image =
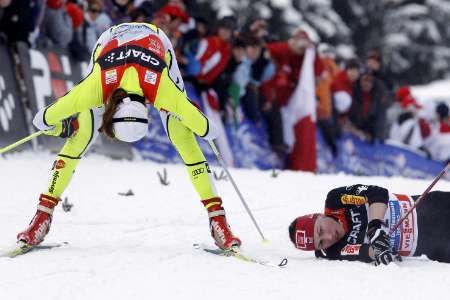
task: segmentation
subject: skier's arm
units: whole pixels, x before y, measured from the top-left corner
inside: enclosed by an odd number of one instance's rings
[[[323,258],[331,260],[359,261],[369,263],[373,261],[373,251],[369,244],[349,244],[345,243],[340,243],[333,246],[325,250],[315,250],[315,256],[319,258]]]
[[[358,184],[350,186],[336,188],[332,190],[328,193],[326,203],[326,207],[333,209],[336,209],[344,207],[344,205],[362,205],[368,203],[370,206],[375,203],[381,203],[387,205],[389,196],[387,189],[378,186],[372,185],[365,185]]]
[[[47,130],[52,129],[54,125],[76,113],[92,108],[103,105],[101,81],[101,73],[99,65],[97,63],[90,74],[83,80],[69,91],[68,93],[61,97],[51,105],[44,108],[39,111],[34,118],[33,123],[39,130]]]
[[[185,94],[172,80],[169,76],[167,66],[162,73],[155,100],[154,105],[158,110],[164,110],[169,112],[181,121],[181,123],[191,130],[197,135],[208,140],[215,139],[218,135],[217,129],[213,122],[212,122],[195,106],[191,103]]]

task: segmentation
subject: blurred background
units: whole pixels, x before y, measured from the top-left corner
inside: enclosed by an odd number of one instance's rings
[[[156,1],[134,0],[0,0],[0,147],[10,144],[32,132],[31,120],[36,111],[63,95],[84,76],[92,48],[101,33],[111,26],[125,22],[150,22],[162,28],[172,40],[190,99],[198,104],[207,115],[222,126],[225,133],[217,142],[226,162],[233,167],[268,169],[286,169],[325,173],[343,172],[360,175],[403,176],[425,178],[436,175],[450,158],[449,80],[450,66],[450,2],[443,0],[389,0],[369,1],[347,0],[222,0],[218,1],[184,0]],[[116,158],[142,158],[160,162],[181,162],[166,136],[156,111],[152,111],[153,119],[146,138],[132,145],[100,138],[92,151]],[[16,150],[31,148],[57,151],[63,142],[54,138],[42,137]],[[211,159],[212,153],[206,145],[202,146]]]

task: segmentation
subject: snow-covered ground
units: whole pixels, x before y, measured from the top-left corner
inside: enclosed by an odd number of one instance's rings
[[[216,256],[193,249],[192,244],[199,242],[211,244],[206,214],[195,193],[182,166],[176,165],[160,165],[145,161],[114,161],[103,157],[92,155],[82,161],[69,188],[65,194],[74,205],[70,212],[64,212],[60,206],[55,210],[53,227],[45,243],[70,242],[66,247],[32,252],[14,259],[0,258],[0,299],[66,300],[77,299],[259,299],[446,299],[450,291],[450,265],[430,261],[425,258],[406,259],[403,263],[380,267],[354,262],[333,262],[315,259],[313,253],[298,252],[290,243],[287,232],[288,224],[298,215],[321,210],[326,192],[336,186],[362,183],[383,185],[392,191],[419,194],[428,186],[429,181],[394,178],[374,178],[339,175],[319,175],[284,171],[275,179],[267,172],[252,170],[231,170],[270,244],[263,244],[229,182],[217,181],[217,187],[223,198],[233,230],[243,241],[244,250],[259,257],[276,261],[283,257],[289,258],[289,265],[284,269],[266,267],[229,258]],[[15,241],[15,234],[26,227],[35,211],[38,195],[46,186],[54,155],[25,152],[0,158],[1,207],[0,212],[0,249],[8,247]],[[167,167],[169,186],[160,184],[156,173]],[[450,190],[450,182],[438,182],[436,189]],[[135,196],[125,197],[117,193],[134,190]]]
[[[443,80],[438,80],[430,83],[426,85],[415,86],[411,86],[412,93],[418,100],[422,102],[426,102],[430,100],[439,101],[443,101],[449,103],[450,101],[450,90],[449,92],[450,79],[441,79]]]

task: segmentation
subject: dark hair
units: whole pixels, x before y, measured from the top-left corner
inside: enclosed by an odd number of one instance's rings
[[[245,39],[246,46],[262,46],[263,44],[263,40],[260,38],[256,36],[252,35],[247,35],[242,37]]]
[[[237,19],[233,16],[225,16],[217,22],[217,29],[220,28],[226,28],[232,31],[236,30],[237,28]]]
[[[440,119],[444,119],[449,116],[449,108],[447,104],[443,102],[440,102],[436,107],[436,112],[438,115]]]
[[[295,237],[296,227],[296,223],[297,219],[296,219],[290,224],[289,229],[289,235],[291,242],[295,244]]]
[[[246,40],[239,36],[235,38],[232,42],[233,49],[234,48],[245,48],[247,44],[246,45]]]
[[[373,59],[381,63],[382,61],[382,59],[380,51],[377,49],[373,49],[369,51],[367,55],[367,59]]]
[[[115,112],[116,112],[118,104],[120,103],[122,99],[127,98],[128,94],[125,90],[121,88],[117,88],[117,89],[113,91],[108,99],[106,104],[101,127],[100,126],[99,131],[104,133],[108,138],[114,139],[115,137],[113,130],[113,125],[112,120]]]
[[[346,70],[351,69],[355,69],[355,68],[359,70],[361,65],[358,59],[354,58],[349,60],[348,60],[345,65],[345,68]]]

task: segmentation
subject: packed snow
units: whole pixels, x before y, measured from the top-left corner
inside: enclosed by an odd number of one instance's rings
[[[450,291],[450,265],[431,261],[424,257],[407,259],[401,263],[378,267],[358,262],[334,262],[315,259],[313,253],[297,251],[290,243],[287,232],[288,225],[298,215],[322,210],[327,191],[333,187],[358,183],[383,185],[394,192],[420,194],[429,184],[429,180],[416,180],[400,178],[358,177],[343,175],[315,175],[308,173],[284,171],[272,178],[271,171],[244,170],[232,169],[234,177],[264,233],[271,242],[264,245],[228,180],[216,181],[217,187],[223,199],[233,231],[242,239],[244,251],[256,257],[277,262],[286,256],[290,263],[284,268],[271,268],[230,258],[217,256],[192,248],[194,243],[214,244],[209,235],[207,216],[190,182],[183,166],[157,164],[146,161],[118,161],[91,154],[81,162],[65,195],[73,206],[71,212],[64,212],[59,204],[55,211],[52,229],[44,243],[69,242],[64,247],[32,252],[15,258],[0,258],[0,299],[66,300],[79,299],[259,299],[408,299],[445,299]],[[47,185],[54,156],[47,153],[23,152],[0,158],[0,180],[2,195],[0,215],[0,249],[9,248],[15,241],[15,235],[27,226],[35,211],[38,196]],[[169,186],[159,184],[157,171],[161,172],[167,168]],[[435,189],[450,190],[450,182],[440,181]],[[135,196],[120,196],[131,189]],[[212,166],[213,171],[220,172],[220,167]]]

